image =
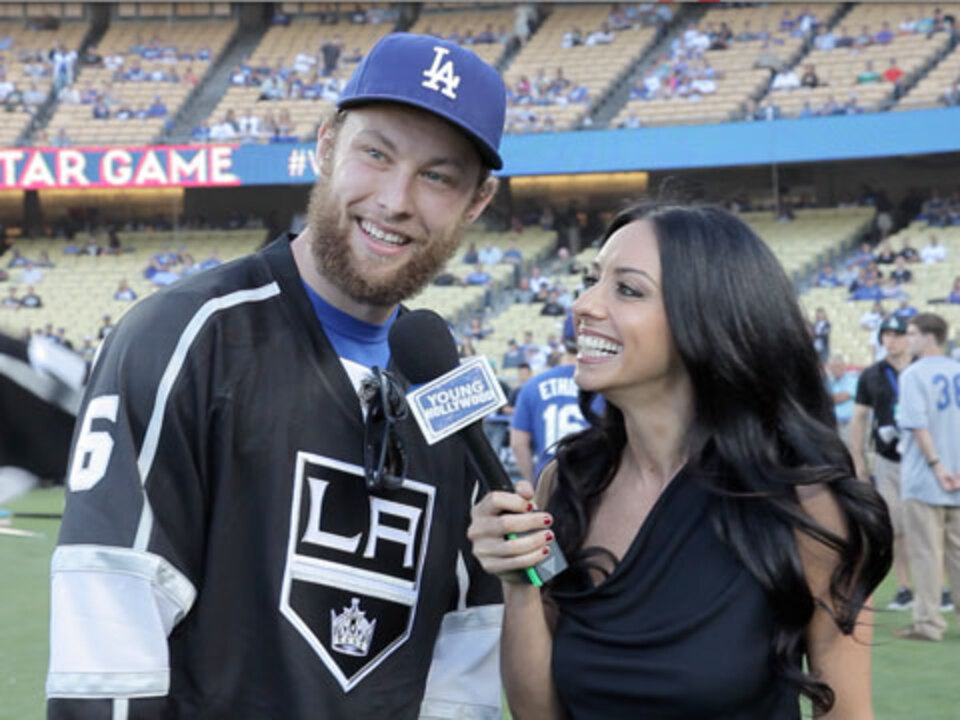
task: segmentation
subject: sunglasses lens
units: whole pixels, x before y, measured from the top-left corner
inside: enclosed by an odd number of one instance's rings
[[[387,373],[374,367],[374,380],[379,386],[379,392],[375,394],[376,400],[369,405],[364,426],[364,463],[366,482],[369,489],[378,489],[382,488],[395,489],[401,486],[407,467],[407,457],[395,425],[395,421],[404,419],[407,415],[407,407],[401,389]]]

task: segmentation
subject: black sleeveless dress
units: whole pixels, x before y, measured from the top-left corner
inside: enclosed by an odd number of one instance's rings
[[[554,639],[552,666],[557,691],[571,719],[610,720],[800,720],[798,690],[778,678],[772,670],[773,610],[762,587],[716,534],[710,518],[712,497],[686,469],[677,475],[658,499],[622,561],[601,585],[578,592],[557,587],[552,593],[561,612]]]

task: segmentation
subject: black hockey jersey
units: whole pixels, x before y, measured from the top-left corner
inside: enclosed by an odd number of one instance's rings
[[[111,718],[348,719],[416,717],[441,620],[463,594],[474,569],[465,539],[473,487],[463,450],[455,438],[428,448],[411,418],[400,429],[410,462],[402,488],[369,494],[363,481],[362,412],[355,388],[323,333],[300,281],[287,237],[256,254],[183,280],[134,306],[105,341],[80,412],[69,471],[66,512],[52,566],[51,662],[47,686],[49,718]],[[477,573],[470,591],[473,603],[497,602],[498,584]]]

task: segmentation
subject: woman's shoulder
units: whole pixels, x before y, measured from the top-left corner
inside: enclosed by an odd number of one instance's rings
[[[797,547],[812,594],[824,600],[829,596],[830,582],[833,572],[840,560],[837,549],[801,530],[796,530]],[[846,538],[848,533],[847,525],[841,506],[829,485],[822,483],[797,486],[797,496],[803,510],[813,521],[816,525],[839,538]]]

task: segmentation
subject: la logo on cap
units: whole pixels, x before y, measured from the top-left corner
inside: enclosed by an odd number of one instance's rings
[[[453,60],[442,61],[450,50],[441,46],[434,46],[434,57],[432,66],[428,69],[423,71],[423,75],[426,79],[420,84],[426,88],[440,92],[450,99],[456,99],[456,91],[462,78],[455,74]],[[442,82],[443,88],[439,88]]]

